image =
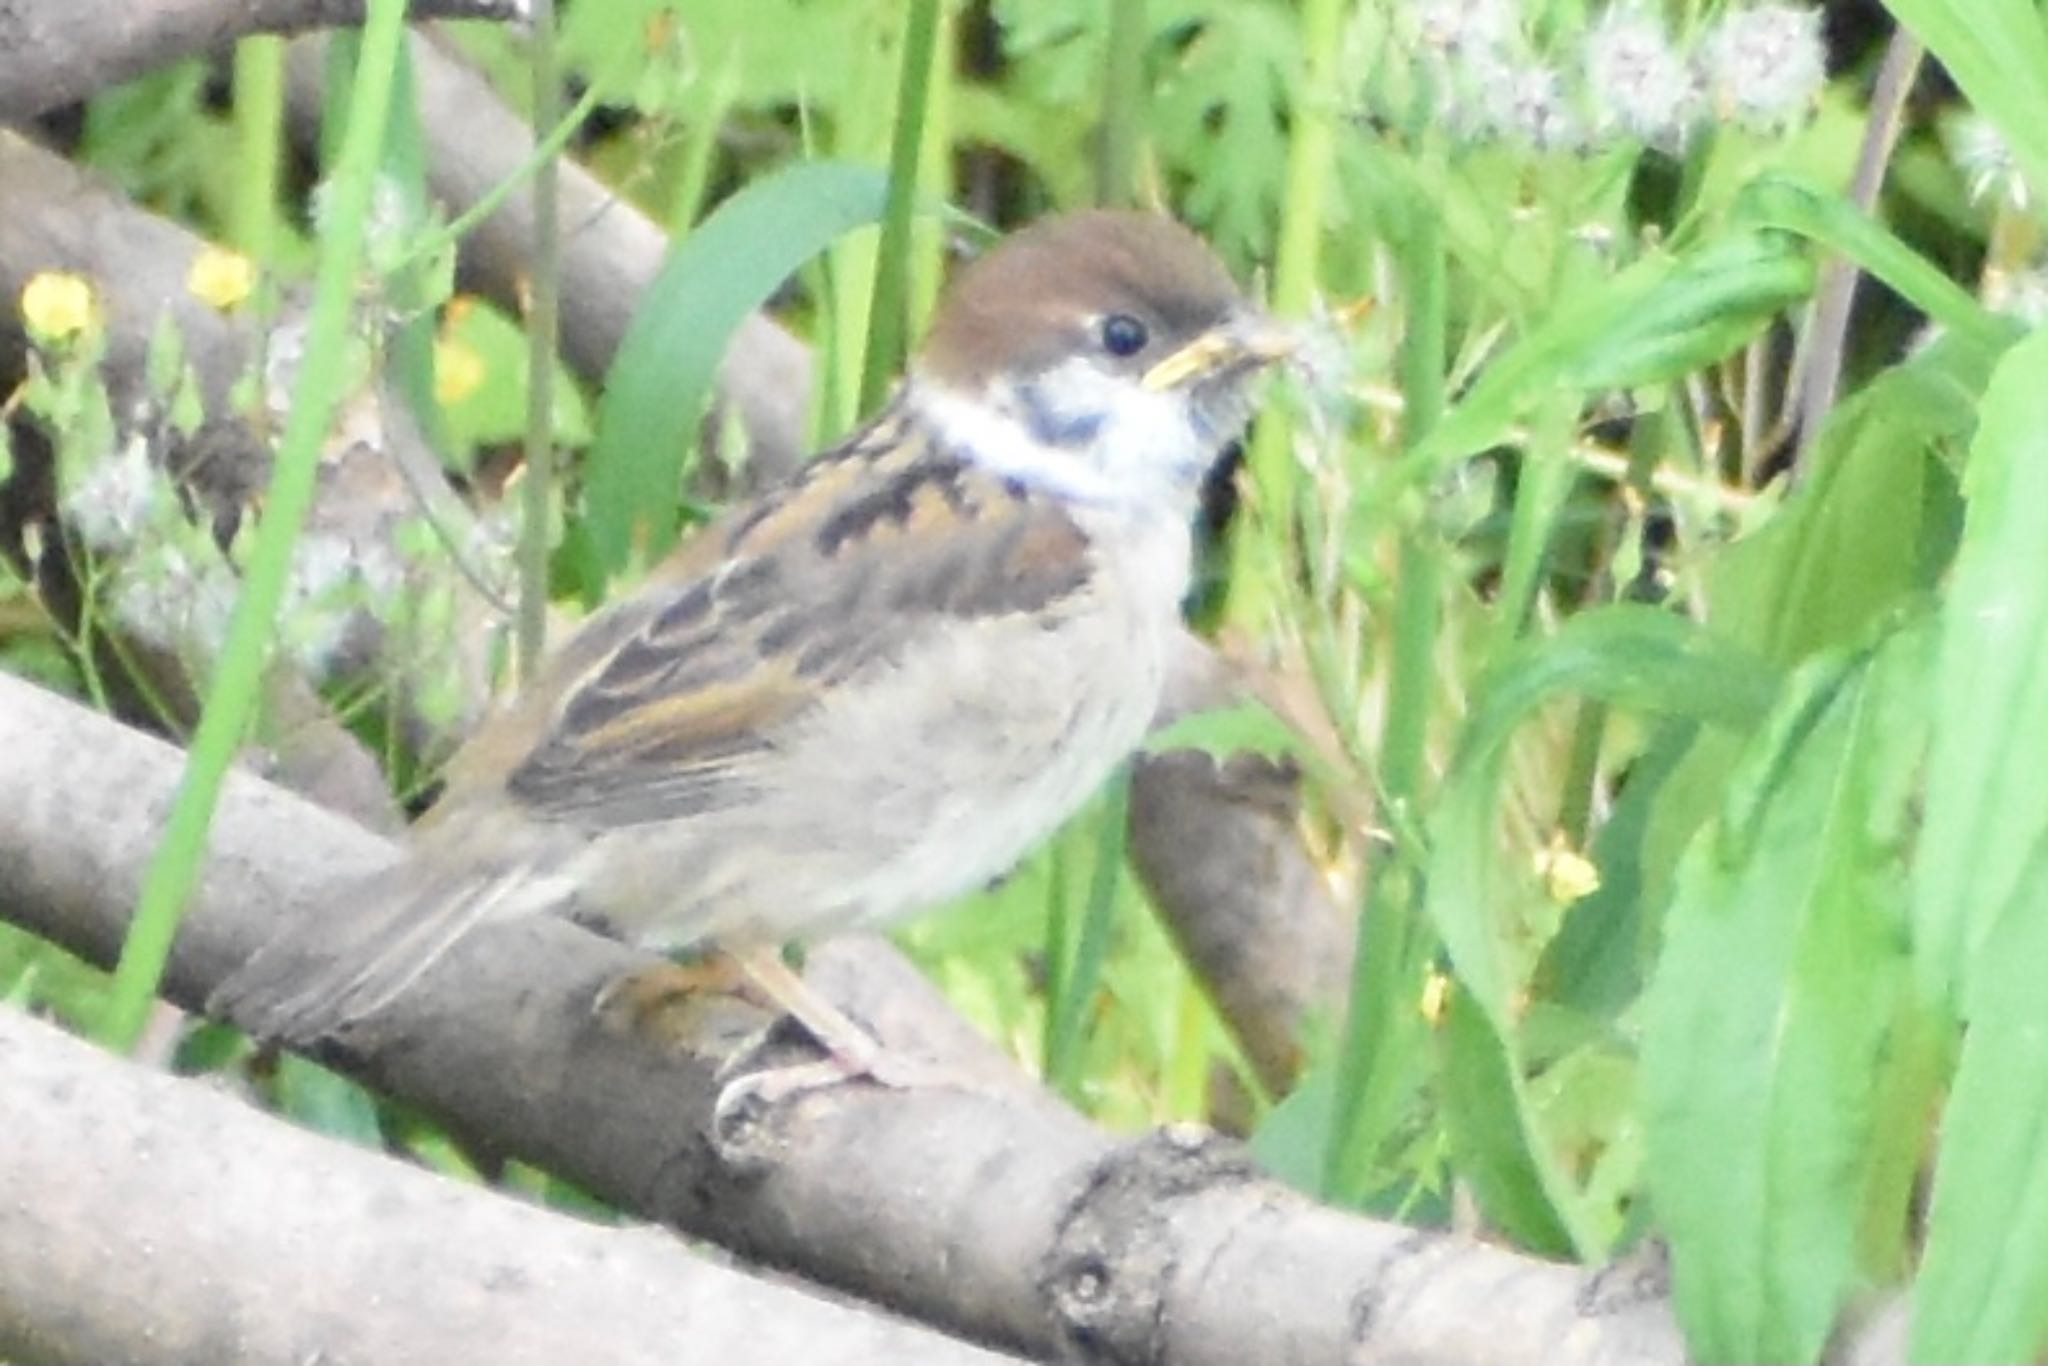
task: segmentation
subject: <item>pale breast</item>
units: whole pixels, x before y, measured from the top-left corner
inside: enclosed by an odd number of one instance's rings
[[[635,902],[650,886],[673,889],[638,937],[673,944],[712,936],[780,940],[887,922],[980,886],[1004,873],[1080,807],[1142,739],[1158,704],[1168,643],[1187,575],[1187,531],[1164,518],[1157,527],[1116,527],[1087,590],[1068,599],[1050,620],[1017,613],[930,633],[854,687],[843,688],[782,739],[756,802],[643,833],[630,843],[601,841],[599,875]]]

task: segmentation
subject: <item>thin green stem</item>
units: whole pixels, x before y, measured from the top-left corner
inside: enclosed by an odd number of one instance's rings
[[[549,588],[550,518],[555,481],[553,414],[559,328],[560,237],[557,159],[548,155],[535,168],[532,193],[534,233],[527,335],[529,360],[520,537],[518,549],[520,588],[517,639],[520,680],[532,681],[544,651]],[[553,0],[533,0],[530,12],[534,123],[545,128],[557,122],[559,99]]]
[[[1313,301],[1318,274],[1322,229],[1333,176],[1338,87],[1337,80],[1345,0],[1302,0],[1301,29],[1306,68],[1302,88],[1292,107],[1293,120],[1272,285],[1272,311],[1291,318],[1306,313]],[[1247,455],[1247,469],[1266,519],[1274,529],[1293,525],[1297,495],[1292,422],[1285,413],[1275,410],[1264,413],[1254,430]],[[1271,585],[1260,581],[1260,566],[1271,562],[1254,553],[1249,536],[1239,536],[1233,548],[1230,587],[1234,608],[1242,620],[1261,616],[1271,599]]]
[[[1120,207],[1136,202],[1138,155],[1145,123],[1148,89],[1144,77],[1144,57],[1147,34],[1146,0],[1112,0],[1096,181],[1096,202],[1109,207]]]
[[[1071,1100],[1079,1100],[1080,1046],[1089,1013],[1099,988],[1116,909],[1116,895],[1125,857],[1128,811],[1129,777],[1127,769],[1113,783],[1105,799],[1086,899],[1078,932],[1066,958],[1058,993],[1050,1000],[1044,1076],[1048,1084]]]
[[[406,255],[408,264],[425,260],[455,247],[463,237],[496,212],[545,166],[551,166],[602,100],[604,87],[595,83],[585,91],[568,113],[557,120],[516,169],[474,202],[469,208],[439,229],[420,238]]]
[[[890,152],[890,182],[881,231],[859,395],[859,410],[865,414],[879,407],[901,366],[905,351],[912,220],[916,203],[919,164],[931,88],[940,9],[939,0],[912,0],[905,18],[895,119]]]
[[[1386,824],[1395,837],[1367,877],[1337,1072],[1336,1093],[1324,1155],[1323,1188],[1329,1198],[1357,1199],[1365,1190],[1371,1159],[1388,1124],[1400,1081],[1416,1072],[1421,957],[1428,943],[1419,923],[1422,896],[1419,809],[1427,777],[1428,721],[1436,684],[1434,665],[1444,576],[1441,552],[1426,528],[1416,526],[1403,533],[1400,548],[1388,690],[1378,765]],[[1408,321],[1399,361],[1406,425],[1403,443],[1411,452],[1425,439],[1443,409],[1447,282],[1441,230],[1432,206],[1411,195],[1400,248]]]
[[[226,641],[195,732],[182,782],[143,881],[137,909],[117,967],[100,1035],[109,1047],[131,1049],[145,1028],[180,920],[197,881],[211,820],[228,769],[246,733],[259,698],[296,539],[314,497],[320,447],[338,401],[354,286],[363,254],[365,228],[404,27],[405,0],[370,0],[349,105],[350,115],[331,189],[332,215],[323,234],[303,364],[253,545],[247,575],[228,627]]]
[[[724,120],[738,93],[738,66],[729,62],[706,82],[703,94],[687,116],[693,122],[685,131],[676,162],[673,187],[670,194],[667,224],[672,242],[683,237],[702,215]]]
[[[284,77],[284,46],[281,38],[267,34],[243,39],[236,47],[233,68],[233,125],[236,139],[238,168],[230,211],[230,231],[234,244],[253,261],[268,265],[278,233],[277,193],[283,157]]]
[[[1589,699],[1580,704],[1575,718],[1557,816],[1557,829],[1573,849],[1583,849],[1590,834],[1593,800],[1609,711],[1605,703]]]
[[[1533,422],[1524,446],[1501,571],[1490,658],[1498,662],[1520,637],[1537,599],[1557,518],[1577,471],[1570,452],[1577,420],[1577,397],[1553,404]]]

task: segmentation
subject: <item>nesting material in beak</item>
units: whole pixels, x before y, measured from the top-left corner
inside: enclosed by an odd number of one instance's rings
[[[1259,367],[1285,359],[1295,352],[1298,344],[1293,334],[1263,316],[1252,316],[1207,331],[1155,364],[1140,379],[1147,390],[1162,391],[1241,368]]]

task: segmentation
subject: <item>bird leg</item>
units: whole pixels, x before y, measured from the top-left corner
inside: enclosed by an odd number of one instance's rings
[[[666,959],[617,977],[604,985],[592,1003],[592,1013],[609,1029],[666,1047],[696,1051],[739,1032],[730,1019],[718,1020],[716,1007],[723,1003],[730,1008],[746,976],[728,955],[715,951],[700,958],[680,962]]]
[[[767,1068],[748,1075],[736,1075],[767,1041],[773,1025],[735,1048],[720,1071],[733,1095],[720,1099],[721,1110],[743,1090],[753,1099],[771,1101],[865,1077],[891,1089],[957,1083],[958,1079],[938,1065],[888,1049],[868,1030],[807,984],[783,959],[774,945],[743,948],[718,948],[690,962],[664,961],[630,973],[607,984],[594,1002],[593,1013],[623,1032],[664,1044],[681,1043],[703,1035],[704,998],[746,995],[794,1020],[828,1056],[818,1062]]]

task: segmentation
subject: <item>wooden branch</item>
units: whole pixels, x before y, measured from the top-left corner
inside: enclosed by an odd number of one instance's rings
[[[663,229],[573,161],[562,160],[559,181],[562,251],[562,348],[569,366],[593,382],[602,378],[640,299],[664,261],[669,241]],[[462,213],[515,173],[531,153],[535,133],[497,94],[486,79],[440,41],[414,35],[411,54],[431,191],[453,215]],[[748,436],[749,473],[755,478],[780,478],[811,452],[808,438],[811,361],[808,348],[771,319],[757,312],[741,324],[717,378],[719,399],[735,413]],[[514,314],[521,314],[532,234],[532,199],[523,188],[462,241],[458,259],[459,281]],[[315,141],[324,101],[324,40],[309,37],[292,44],[288,62],[291,113],[301,141]]]
[[[84,98],[157,67],[214,50],[246,36],[360,24],[365,13],[362,0],[91,0],[30,1],[0,5],[0,122],[25,120],[50,109]],[[409,13],[414,18],[516,19],[526,15],[522,0],[410,0]]]
[[[1203,753],[1177,752],[1142,757],[1134,768],[1130,820],[1131,862],[1189,962],[1206,983],[1268,1091],[1285,1094],[1301,1066],[1304,1027],[1319,1017],[1326,1026],[1341,1016],[1355,938],[1355,916],[1337,903],[1299,836],[1300,775],[1260,755],[1244,754],[1220,764]],[[1174,657],[1158,725],[1195,711],[1229,705],[1244,693],[1221,654],[1185,634]]]
[[[27,279],[42,271],[65,270],[85,275],[96,287],[110,335],[105,366],[115,399],[132,398],[141,391],[149,342],[165,315],[176,321],[211,413],[225,408],[227,393],[254,355],[253,331],[194,298],[184,285],[193,260],[204,241],[164,219],[136,208],[109,185],[12,131],[0,127],[0,183],[6,186],[6,211],[0,214],[0,376],[18,373],[24,341],[16,305]]]
[[[17,1361],[232,1366],[310,1362],[442,1363],[488,1361],[497,1366],[550,1366],[579,1361],[658,1364],[690,1359],[971,1366],[1012,1360],[897,1320],[706,1262],[657,1230],[594,1226],[285,1125],[205,1083],[148,1071],[0,1006],[0,1107],[8,1116],[7,1142],[0,1146],[0,1356]]]
[[[1684,1358],[1659,1287],[1321,1209],[1251,1172],[1233,1147],[1192,1129],[1121,1143],[1037,1094],[937,1088],[898,1092],[848,1085],[712,1128],[716,1059],[618,1036],[591,1019],[594,992],[645,958],[550,919],[474,935],[340,1063],[371,1084],[436,1112],[458,1130],[562,1174],[624,1208],[979,1339],[1042,1355],[1067,1350],[1100,1359],[1186,1364],[1397,1359],[1421,1363],[1677,1363]],[[10,781],[0,785],[0,912],[96,961],[110,961],[180,768],[176,751],[25,683],[0,676],[0,751],[9,755]],[[259,781],[237,774],[224,796],[210,865],[170,966],[169,993],[192,1004],[322,886],[391,856],[383,841]]]

